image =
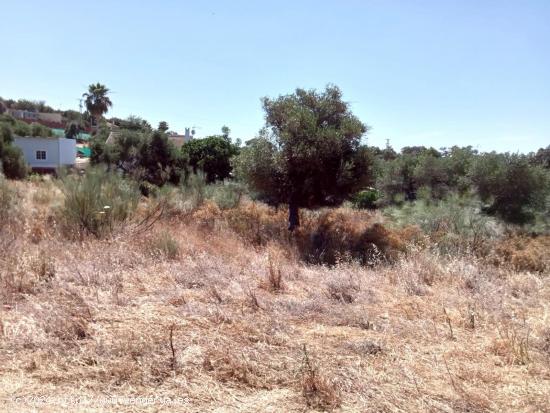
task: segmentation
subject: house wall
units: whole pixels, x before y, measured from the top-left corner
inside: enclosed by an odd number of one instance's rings
[[[57,123],[62,123],[63,119],[62,114],[58,113],[38,113],[38,119],[43,121]]]
[[[18,119],[33,121],[38,120],[39,116],[38,112],[28,111],[27,110],[13,109],[9,108],[7,111],[8,114]]]
[[[15,137],[14,144],[21,149],[28,164],[33,168],[54,169],[64,165],[74,165],[76,160],[76,141],[72,139],[58,138],[22,137]],[[36,159],[36,151],[46,151],[46,160]]]
[[[74,139],[59,138],[59,158],[61,165],[74,165],[76,161],[76,140]]]

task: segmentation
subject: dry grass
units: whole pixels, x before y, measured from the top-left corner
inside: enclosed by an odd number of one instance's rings
[[[421,247],[408,249],[406,256],[392,247],[392,262],[383,259],[375,266],[363,266],[354,261],[338,260],[331,266],[306,264],[277,226],[285,212],[269,212],[262,206],[245,205],[242,209],[220,211],[212,207],[186,219],[161,219],[147,232],[118,233],[112,238],[69,241],[57,230],[51,208],[60,202],[61,193],[53,192],[50,199],[35,195],[42,184],[18,183],[20,220],[12,220],[2,233],[0,259],[0,411],[32,411],[34,406],[14,402],[14,398],[32,395],[87,397],[90,403],[77,405],[39,404],[34,409],[42,411],[258,411],[454,412],[528,412],[549,411],[550,387],[550,278],[546,272],[528,272],[503,265],[496,267],[476,258],[440,256]],[[181,406],[163,406],[159,404],[104,406],[90,398],[110,395],[180,397],[186,398]],[[150,254],[152,242],[165,236],[178,247],[176,255]],[[359,219],[358,238],[376,223],[383,225],[376,215]],[[303,217],[307,229],[323,212]],[[253,208],[262,219],[247,222]],[[392,232],[383,236],[400,245]],[[334,214],[352,214],[341,209]],[[334,227],[351,229],[345,223]],[[42,229],[37,239],[34,228]]]
[[[550,235],[531,237],[521,236],[513,236],[504,240],[497,245],[492,255],[493,263],[500,265],[509,265],[517,271],[530,271],[544,273],[550,272],[550,254],[547,252],[550,251]]]

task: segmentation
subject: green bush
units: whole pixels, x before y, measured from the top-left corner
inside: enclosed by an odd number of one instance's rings
[[[351,200],[354,207],[358,209],[377,209],[377,202],[381,198],[381,194],[377,189],[373,188],[368,188],[357,193],[353,196]]]
[[[37,123],[32,123],[30,127],[31,129],[31,135],[34,137],[48,137],[52,136],[53,133],[51,129],[47,127]]]
[[[84,176],[69,175],[61,178],[61,188],[65,196],[64,204],[59,212],[61,220],[70,236],[81,237],[85,235],[92,235],[98,238],[110,235],[116,228],[130,219],[137,206],[140,196],[138,186],[135,182],[124,179],[117,174],[105,172],[101,169],[89,169]]]
[[[27,123],[19,121],[16,121],[15,125],[13,127],[13,132],[16,136],[20,136],[24,137],[27,136],[31,136],[31,128]]]
[[[186,215],[194,211],[202,205],[206,198],[206,181],[203,174],[200,173],[196,174],[191,174],[176,187],[171,185],[166,185],[153,192],[152,195],[160,199],[165,205],[167,214],[176,216],[181,215]]]
[[[3,171],[6,177],[10,179],[21,179],[25,178],[28,172],[28,168],[23,156],[22,151],[17,147],[10,145],[3,145],[3,147],[0,147],[0,154],[2,166]]]
[[[13,132],[9,124],[4,123],[0,123],[0,143],[8,144],[12,142],[13,142]]]
[[[391,222],[398,226],[404,226],[417,225],[429,236],[439,250],[446,253],[461,253],[474,251],[481,253],[487,252],[489,241],[497,236],[502,230],[497,221],[481,213],[479,202],[469,197],[453,194],[445,199],[438,201],[419,200],[396,207],[389,207],[383,212],[389,217]]]
[[[232,182],[222,182],[209,185],[205,188],[206,194],[206,198],[215,202],[220,209],[224,210],[236,208],[239,204],[244,192],[244,187],[240,184]]]
[[[535,218],[535,212],[543,210],[546,206],[546,198],[550,189],[548,173],[540,166],[530,164],[527,157],[515,154],[498,154],[493,152],[481,155],[472,163],[471,178],[482,200],[489,203],[486,212],[497,215],[509,222],[521,224],[533,222]]]
[[[194,139],[182,146],[181,150],[183,155],[189,160],[189,165],[196,174],[199,170],[204,172],[207,183],[211,183],[217,180],[223,180],[229,177],[232,170],[230,159],[238,153],[238,149],[231,141],[228,137],[216,135],[200,139]]]

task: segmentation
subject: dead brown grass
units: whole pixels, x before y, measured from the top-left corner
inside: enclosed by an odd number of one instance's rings
[[[548,411],[550,392],[550,338],[549,328],[550,278],[543,273],[527,272],[504,265],[494,266],[472,256],[439,256],[427,249],[409,246],[398,233],[386,232],[379,217],[368,214],[357,219],[350,210],[324,211],[304,215],[304,228],[323,228],[325,232],[341,230],[331,242],[352,232],[354,240],[374,240],[387,242],[393,257],[365,267],[357,260],[334,260],[333,266],[306,264],[292,240],[287,242],[274,224],[284,222],[284,213],[249,204],[240,210],[202,212],[202,218],[162,219],[148,232],[119,233],[107,240],[69,241],[48,224],[49,210],[61,195],[54,193],[49,201],[33,195],[40,184],[16,183],[22,197],[20,222],[12,222],[2,233],[0,257],[0,411],[63,411],[278,411],[433,412],[446,411],[469,412],[501,411],[522,412]],[[97,397],[114,396],[156,396],[185,398],[181,405],[141,404],[101,405]],[[88,397],[78,405],[52,399],[47,403],[16,403],[15,398],[32,395]],[[177,255],[151,254],[149,244],[164,233],[178,246]],[[43,227],[43,236],[38,239],[32,236],[34,227]],[[266,217],[247,223],[247,216],[254,213]]]
[[[547,252],[550,251],[550,235],[533,237],[521,236],[513,236],[506,239],[497,244],[491,256],[494,263],[500,265],[508,265],[518,271],[528,271],[544,273],[550,272],[550,254]]]

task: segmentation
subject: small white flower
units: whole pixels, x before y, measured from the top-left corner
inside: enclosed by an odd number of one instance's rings
[[[111,207],[107,205],[103,207],[106,211],[107,210],[111,208]]]

